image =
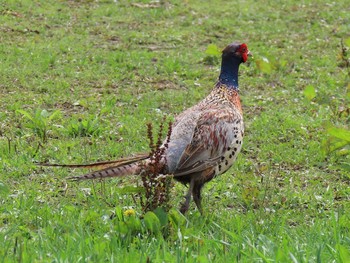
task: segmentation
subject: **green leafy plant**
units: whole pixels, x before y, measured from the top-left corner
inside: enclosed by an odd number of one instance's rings
[[[344,156],[349,156],[350,154],[350,130],[343,128],[333,127],[331,127],[326,130],[329,136],[324,145],[324,147],[327,153],[337,152],[337,155]],[[347,170],[350,171],[350,164],[348,163],[343,162],[342,167]]]
[[[307,99],[310,101],[316,97],[316,91],[314,87],[315,86],[309,85],[305,87],[304,91],[304,95],[306,98]]]
[[[99,122],[97,118],[93,119],[94,120],[88,119],[80,119],[80,118],[77,120],[75,119],[71,121],[67,128],[67,133],[68,131],[69,136],[76,137],[86,137],[90,136],[99,135],[101,131],[101,129],[99,126]]]
[[[147,233],[147,235],[167,238],[170,228],[175,229],[181,229],[185,227],[186,221],[184,216],[178,211],[174,209],[171,209],[167,212],[163,209],[159,207],[152,211],[148,211],[142,215],[138,215],[134,209],[123,209],[117,206],[111,218],[114,224],[114,229],[117,235],[120,235],[121,239],[123,239],[126,244],[130,243],[134,237]]]
[[[35,135],[39,136],[42,141],[46,143],[47,137],[47,135],[50,123],[52,120],[61,116],[61,112],[58,110],[55,111],[50,114],[47,110],[36,109],[33,113],[29,113],[28,111],[22,110],[17,110],[17,112],[21,114],[26,118],[28,122],[25,125],[26,127],[31,129]]]

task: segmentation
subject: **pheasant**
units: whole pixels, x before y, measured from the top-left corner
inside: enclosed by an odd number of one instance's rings
[[[185,214],[188,210],[192,196],[199,211],[202,212],[201,201],[201,190],[204,184],[210,181],[215,177],[227,171],[232,165],[241,149],[244,132],[243,117],[239,94],[238,81],[238,72],[240,64],[247,61],[249,53],[246,43],[232,43],[223,50],[220,76],[211,93],[196,105],[186,110],[177,116],[172,126],[172,130],[169,141],[163,143],[164,151],[161,160],[163,169],[162,174],[172,174],[174,179],[184,184],[189,184],[189,188],[184,201],[179,210]],[[139,154],[132,157],[111,161],[82,165],[52,165],[59,166],[85,168],[101,168],[99,170],[79,176],[71,177],[71,179],[80,180],[114,177],[141,174],[147,165],[150,165],[151,159],[148,154]]]

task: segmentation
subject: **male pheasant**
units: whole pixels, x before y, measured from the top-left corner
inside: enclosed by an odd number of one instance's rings
[[[238,72],[240,64],[247,61],[249,53],[246,43],[232,43],[225,48],[222,53],[222,61],[219,79],[210,94],[196,105],[186,110],[177,116],[173,125],[170,140],[161,159],[163,166],[162,174],[172,174],[175,180],[190,185],[185,200],[180,209],[183,214],[189,209],[190,200],[192,196],[197,207],[202,213],[201,202],[201,190],[204,184],[228,170],[232,165],[241,149],[244,132],[243,117],[238,88]],[[140,174],[151,161],[148,154],[140,154],[136,156],[117,160],[84,165],[56,165],[69,167],[92,168],[100,167],[101,169],[81,176],[71,177],[75,180],[83,180]]]

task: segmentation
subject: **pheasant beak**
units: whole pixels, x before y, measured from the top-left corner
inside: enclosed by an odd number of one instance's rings
[[[252,58],[253,56],[253,54],[249,51],[248,50],[247,56]]]

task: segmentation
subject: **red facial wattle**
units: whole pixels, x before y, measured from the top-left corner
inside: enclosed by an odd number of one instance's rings
[[[243,53],[242,56],[243,62],[246,62],[248,58],[248,53]]]
[[[243,45],[242,43],[238,49],[238,52],[241,54],[243,62],[246,62],[248,58],[249,51],[247,46],[244,42]]]

